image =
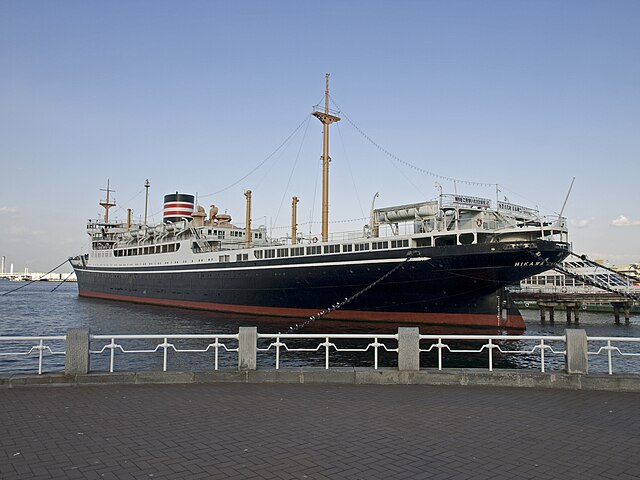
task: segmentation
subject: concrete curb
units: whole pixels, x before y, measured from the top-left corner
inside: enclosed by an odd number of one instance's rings
[[[516,387],[607,391],[640,392],[640,375],[614,375],[598,374],[582,375],[557,372],[552,373],[528,372],[513,370],[496,370],[492,372],[469,369],[449,369],[445,371],[439,371],[435,369],[424,369],[417,371],[401,371],[392,368],[375,370],[368,368],[334,368],[327,370],[320,368],[295,368],[275,370],[225,370],[214,372],[138,372],[75,374],[54,373],[39,375],[29,375],[19,374],[8,376],[0,376],[0,389],[7,388],[129,384],[180,384],[203,383],[249,383],[253,384],[268,383],[307,384],[396,385],[422,385]]]

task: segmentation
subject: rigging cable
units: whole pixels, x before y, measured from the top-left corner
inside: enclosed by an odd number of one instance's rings
[[[68,280],[73,273],[73,271],[69,273],[64,279],[60,281],[58,285],[51,290],[51,292],[53,292],[57,289],[64,283]]]
[[[11,293],[21,289],[37,281],[39,281],[39,279],[37,280],[32,280],[25,284],[20,286],[20,287],[14,289],[3,293],[3,297]],[[65,261],[60,264],[43,275],[42,276],[41,278],[56,270],[69,261],[69,259],[66,259]]]
[[[292,178],[299,159],[300,155],[308,129],[310,122],[307,122],[306,127],[305,127],[298,151],[292,168],[285,188],[283,191],[283,193],[275,218],[274,223],[278,222],[278,218],[286,195],[289,189],[290,183]],[[309,121],[311,117],[308,117]]]
[[[261,162],[255,167],[245,175],[239,179],[235,182],[222,189],[212,193],[200,196],[200,198],[204,198],[219,194],[235,186],[245,179],[251,175],[262,166],[276,154],[300,129],[308,120],[308,115],[304,119],[294,130],[276,149]]]
[[[118,208],[115,209],[114,214],[116,214],[122,210],[123,212],[125,207],[125,206],[129,204],[141,194],[144,192],[141,190],[123,204],[118,205]]]
[[[330,96],[331,99],[344,117],[361,135],[373,145],[387,156],[399,163],[420,172],[441,180],[449,181],[455,183],[461,183],[471,185],[489,187],[496,187],[497,183],[477,182],[473,181],[456,179],[451,177],[440,175],[412,164],[400,158],[387,150],[377,143],[352,121],[348,115],[342,110],[334,99]]]
[[[336,125],[344,154],[346,162],[345,162],[349,171],[355,194],[360,210],[361,215],[364,216],[364,210],[361,202],[360,197],[355,180],[348,157],[344,140],[340,127],[340,123],[336,123]]]

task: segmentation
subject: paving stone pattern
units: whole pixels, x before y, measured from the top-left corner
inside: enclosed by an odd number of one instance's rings
[[[611,479],[626,480],[640,478],[640,394],[543,389],[401,385],[316,385],[219,383],[175,385],[121,385],[17,388],[0,390],[0,479],[282,479]]]

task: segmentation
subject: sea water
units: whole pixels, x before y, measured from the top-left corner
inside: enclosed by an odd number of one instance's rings
[[[77,327],[89,328],[92,334],[115,335],[170,334],[236,334],[240,326],[258,326],[258,333],[328,333],[388,334],[397,332],[398,324],[358,323],[323,320],[311,323],[300,330],[295,330],[296,319],[244,316],[83,298],[78,296],[77,283],[36,282],[29,284],[0,280],[0,336],[39,336],[64,335],[68,328]],[[541,323],[538,310],[522,310],[527,325],[526,336],[563,335],[567,328],[580,328],[586,330],[588,336],[640,338],[640,316],[633,314],[628,323],[622,318],[620,324],[616,325],[612,313],[598,313],[580,312],[579,324],[567,324],[564,312],[556,312],[556,321]],[[28,355],[2,355],[7,352],[25,351],[27,344],[9,344],[0,341],[0,373],[37,372],[37,352]],[[452,353],[443,349],[443,368],[488,368],[488,352],[486,348],[476,353]],[[530,354],[504,355],[494,350],[493,368],[520,368],[540,370],[540,353],[538,348]],[[182,355],[171,352],[169,370],[213,370],[212,350],[201,354]],[[156,354],[118,354],[118,369],[162,369],[162,352],[160,348]],[[324,347],[313,353],[281,352],[282,367],[303,365],[321,367],[325,365]],[[330,366],[373,366],[373,352],[337,352],[331,349]],[[614,353],[614,372],[619,373],[640,373],[640,356],[622,356]],[[466,329],[462,331],[444,327],[421,327],[422,334],[505,334],[509,332]],[[545,370],[560,371],[564,365],[564,356],[545,351]],[[591,372],[606,372],[608,367],[606,352],[589,357],[589,367]],[[45,371],[63,371],[64,356],[45,355]],[[108,371],[109,349],[102,355],[92,355],[92,370]],[[142,341],[122,345],[127,350],[152,350],[163,340]],[[219,368],[233,368],[237,363],[237,357],[220,348]],[[478,350],[487,342],[451,341],[451,349]],[[379,349],[380,366],[397,366],[397,355]],[[275,367],[275,348],[257,358],[259,367]],[[421,363],[422,367],[438,367],[437,351],[422,353]],[[500,344],[501,349],[525,350],[534,348],[535,342],[514,342]],[[372,340],[335,342],[340,349],[363,348]],[[617,345],[622,351],[640,354],[640,343],[627,342]],[[202,348],[202,342],[173,342],[177,348],[194,349]],[[296,342],[295,347],[317,348],[322,339]],[[589,350],[594,352],[604,345],[590,342]],[[268,348],[272,340],[260,340],[260,348]],[[551,345],[557,352],[565,346],[560,342]],[[93,344],[91,349],[101,349],[106,342],[102,346]],[[62,351],[65,345],[61,342],[57,347]],[[227,342],[230,349],[238,343]],[[385,342],[393,349],[394,342]],[[423,341],[422,348],[429,346]]]

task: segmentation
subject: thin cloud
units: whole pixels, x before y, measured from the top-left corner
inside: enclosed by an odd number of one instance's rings
[[[569,223],[572,228],[585,228],[589,227],[590,223],[590,220],[586,219],[571,219]]]
[[[13,207],[0,207],[0,215],[3,214],[13,214],[17,213],[17,209]]]
[[[627,218],[627,217],[623,215],[619,215],[619,216],[612,220],[612,225],[615,226],[636,226],[640,225],[640,220],[631,220]]]

